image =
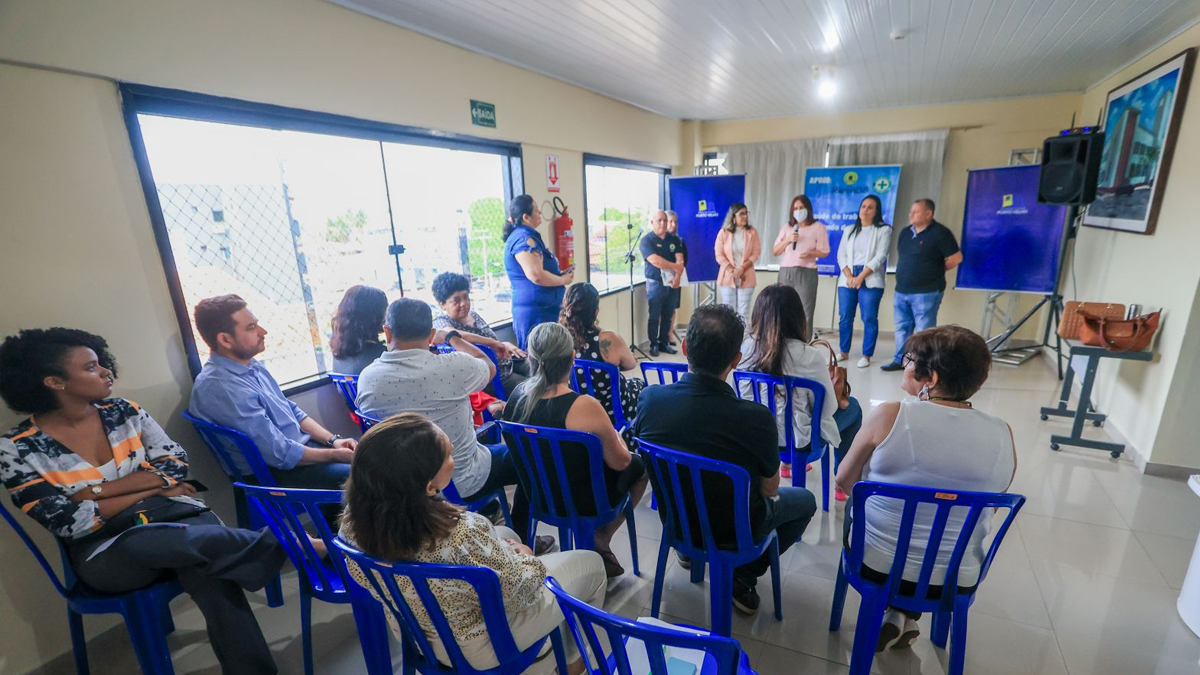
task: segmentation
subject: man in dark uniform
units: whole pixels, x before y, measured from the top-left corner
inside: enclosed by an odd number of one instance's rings
[[[894,310],[896,351],[893,362],[882,366],[881,371],[902,371],[907,338],[914,333],[937,325],[937,315],[946,286],[946,273],[961,263],[963,257],[953,233],[934,219],[934,202],[929,199],[918,199],[912,205],[909,216],[910,224],[898,233],[897,243],[899,258],[897,265]]]
[[[644,273],[647,281],[646,288],[649,307],[648,334],[651,356],[658,356],[660,351],[673,355],[678,351],[669,344],[674,297],[672,291],[673,280],[683,274],[682,243],[678,236],[667,232],[667,217],[664,210],[656,210],[651,218],[652,231],[644,235],[639,244],[639,250],[645,262]]]

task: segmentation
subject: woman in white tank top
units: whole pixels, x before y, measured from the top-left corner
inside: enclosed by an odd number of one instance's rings
[[[908,340],[902,389],[912,398],[882,404],[869,414],[836,476],[837,487],[848,492],[860,480],[960,491],[1006,492],[1015,472],[1016,460],[1011,427],[999,418],[974,409],[968,399],[986,382],[991,361],[990,351],[981,336],[958,326],[942,326],[919,332]],[[885,579],[895,554],[902,516],[902,501],[876,497],[866,503],[863,514],[851,514],[865,519],[864,576]],[[934,516],[934,507],[923,504],[916,512],[903,580],[917,582]],[[889,609],[876,651],[891,646],[909,647],[919,634],[916,621],[920,614]],[[976,585],[984,553],[982,543],[990,528],[991,512],[985,511],[972,535],[972,545],[961,564],[958,579],[960,589]],[[966,516],[966,508],[951,510],[930,584],[942,584],[952,551]]]

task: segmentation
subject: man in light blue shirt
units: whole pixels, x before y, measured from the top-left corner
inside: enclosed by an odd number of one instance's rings
[[[189,411],[193,416],[243,432],[254,442],[278,483],[284,487],[341,489],[347,477],[357,441],[334,434],[326,429],[286,398],[277,382],[255,356],[265,350],[265,331],[238,295],[227,295],[206,299],[197,304],[194,315],[197,329],[213,353],[194,383]]]

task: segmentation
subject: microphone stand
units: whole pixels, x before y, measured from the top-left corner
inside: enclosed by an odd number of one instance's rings
[[[628,267],[629,279],[628,289],[629,293],[629,309],[631,333],[630,346],[632,352],[640,355],[642,359],[650,359],[649,355],[639,347],[636,339],[635,304],[634,274],[633,270],[636,257],[634,241],[632,237],[634,226],[631,221],[625,226],[630,234],[629,248],[624,255],[624,260]]]

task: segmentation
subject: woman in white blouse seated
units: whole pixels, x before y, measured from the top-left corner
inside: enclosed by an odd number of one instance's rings
[[[583,550],[554,553],[536,558],[511,529],[493,526],[489,519],[447,502],[440,494],[453,476],[452,446],[446,434],[421,414],[404,412],[375,425],[359,440],[346,489],[340,537],[367,554],[386,560],[486,567],[497,571],[505,608],[517,647],[524,651],[559,625],[567,651],[568,675],[583,673],[583,665],[553,595],[543,583],[551,575],[571,594],[595,606],[603,606],[606,587],[605,569],[599,553]],[[454,581],[430,581],[430,585],[466,659],[475,669],[484,670],[498,666],[476,594]],[[416,614],[440,661],[447,664],[451,661],[426,613]],[[351,561],[348,568],[358,583],[375,594],[359,568]],[[410,584],[400,584],[411,607],[422,605]],[[398,638],[401,634],[390,613],[386,616]]]
[[[782,376],[794,376],[813,380],[823,385],[825,392],[822,410],[813,412],[813,394],[798,389],[793,404],[793,424],[797,454],[807,454],[810,448],[811,430],[814,415],[820,415],[821,438],[833,446],[839,462],[850,447],[861,425],[862,411],[858,401],[850,396],[847,408],[840,408],[829,376],[830,350],[822,346],[812,346],[803,338],[811,333],[799,294],[791,285],[775,284],[763,289],[756,301],[747,335],[741,347],[742,359],[737,368]],[[779,445],[784,446],[784,393],[779,392],[777,421]],[[780,472],[783,478],[791,478],[791,466],[785,462]],[[743,383],[742,396],[748,398],[751,394],[749,383]],[[837,500],[845,500],[846,495],[838,491]]]
[[[915,333],[906,344],[902,389],[910,398],[880,404],[868,417],[837,474],[837,486],[848,493],[856,482],[863,480],[959,491],[1004,492],[1009,488],[1017,466],[1011,427],[1001,419],[973,408],[969,399],[985,384],[991,364],[991,352],[981,336],[958,326],[941,326]],[[884,582],[895,554],[904,504],[896,499],[875,498],[868,501],[862,515],[866,521],[863,577]],[[934,510],[922,508],[916,512],[901,590],[915,591],[933,520]],[[876,650],[892,647],[909,647],[918,636],[917,613],[889,608]],[[985,509],[972,536],[972,546],[962,560],[957,581],[960,591],[976,586],[984,554],[982,543],[990,528],[991,512]],[[965,509],[951,510],[930,583],[940,590],[954,545],[964,524]],[[848,537],[851,519],[847,513],[844,526]]]

